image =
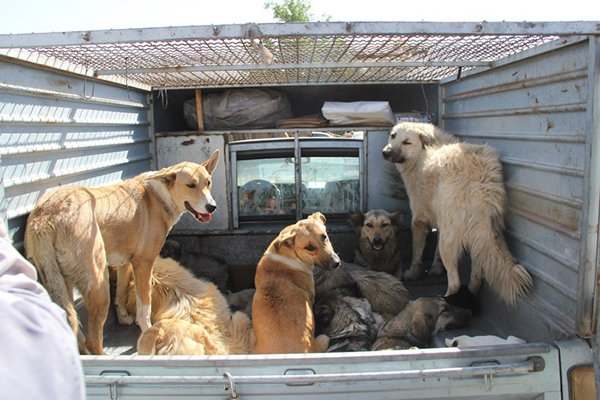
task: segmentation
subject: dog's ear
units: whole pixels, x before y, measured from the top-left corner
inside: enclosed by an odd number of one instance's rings
[[[420,346],[424,346],[428,345],[431,338],[433,327],[429,326],[426,315],[421,312],[416,312],[413,316],[411,322],[411,329],[410,327],[411,336],[419,343],[415,343]]]
[[[219,158],[220,152],[217,148],[212,154],[209,158],[209,159],[202,163],[201,165],[203,165],[206,169],[209,174],[212,174],[217,165],[218,160]]]
[[[159,179],[169,188],[173,186],[176,180],[176,173],[174,172],[170,173],[169,173],[162,175],[161,175]]]
[[[326,219],[324,215],[323,214],[319,212],[315,212],[308,217],[308,219],[311,219],[319,221],[323,223],[324,224],[326,223]]]
[[[360,213],[354,213],[350,215],[350,221],[352,225],[356,228],[360,228],[364,223],[364,214]]]
[[[434,139],[432,136],[426,135],[422,133],[420,133],[419,132],[418,137],[422,145],[422,148],[425,148],[425,146],[429,146],[434,144]]]
[[[289,247],[293,247],[295,239],[296,234],[296,230],[294,229],[288,229],[290,230],[285,230],[280,233],[276,240],[274,244],[274,245],[277,251],[278,250],[283,246]]]

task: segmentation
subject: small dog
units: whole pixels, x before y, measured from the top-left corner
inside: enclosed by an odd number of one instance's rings
[[[397,276],[401,279],[403,260],[399,245],[398,230],[398,221],[399,213],[390,213],[384,210],[376,209],[368,212],[364,214],[358,213],[351,215],[351,221],[358,238],[358,247],[355,251],[355,257],[354,262],[375,271],[380,271]]]
[[[453,328],[460,328],[467,325],[471,317],[471,311],[453,306],[447,303],[445,299],[440,297],[424,297],[410,302],[403,311],[384,325],[378,333],[377,338],[371,350],[398,349],[407,349],[413,347],[428,347],[434,334],[440,331]]]
[[[171,228],[184,212],[190,212],[199,222],[209,222],[217,206],[211,194],[211,174],[217,165],[220,152],[216,151],[203,164],[184,162],[153,172],[148,172],[116,184],[97,188],[71,187],[60,188],[43,196],[29,216],[25,236],[25,248],[28,257],[37,268],[42,282],[53,300],[66,311],[68,320],[78,340],[81,353],[103,354],[103,330],[110,304],[108,265],[116,267],[119,275],[131,264],[135,276],[137,295],[137,323],[143,331],[150,327],[151,281],[152,267]],[[81,293],[88,312],[87,339],[79,330],[79,323],[72,296],[74,286]],[[128,281],[116,279],[122,283],[117,289],[117,311],[120,322],[133,323],[123,306]]]
[[[155,354],[164,355],[212,355],[247,354],[250,350],[252,337],[250,321],[246,315],[240,312],[231,313],[225,298],[214,284],[197,278],[173,259],[158,257],[154,265],[152,279],[153,290],[151,319],[154,324],[142,333],[138,341],[138,353],[145,355]],[[135,315],[136,305],[136,298],[133,279],[129,279],[126,309]]]
[[[326,335],[330,338],[328,352],[341,351],[369,351],[378,333],[384,322],[381,316],[373,312],[367,299],[339,295],[335,292],[329,295],[318,296],[314,308],[317,333]]]
[[[329,269],[337,268],[341,264],[341,260],[334,250],[327,234],[325,225],[326,219],[321,213],[317,212],[304,219],[283,229],[267,249],[257,266],[255,281],[256,290],[253,301],[252,315],[255,337],[254,353],[262,354],[275,353],[294,353],[323,352],[328,348],[329,338],[324,335],[314,338],[314,318],[312,309],[315,295],[313,272],[314,264]]]
[[[250,319],[252,316],[252,306],[253,298],[255,293],[255,289],[246,289],[233,293],[228,294],[226,297],[231,310],[234,311],[240,311],[246,314]]]
[[[400,123],[391,130],[388,143],[383,149],[384,158],[395,163],[403,179],[409,198],[412,215],[413,250],[411,268],[404,274],[407,279],[420,275],[422,255],[428,230],[433,226],[439,229],[439,252],[448,277],[447,296],[457,293],[461,285],[458,268],[458,262],[463,249],[467,250],[472,261],[469,289],[472,293],[477,294],[483,277],[498,294],[504,302],[510,305],[526,294],[532,285],[532,278],[523,266],[516,263],[509,251],[503,236],[506,195],[503,181],[502,168],[498,155],[490,146],[461,143],[440,144],[435,138],[437,129],[430,124],[418,123]]]
[[[384,272],[373,271],[352,263],[343,263],[342,267],[335,270],[328,271],[320,268],[315,268],[315,281],[317,298],[330,296],[334,293],[340,296],[346,296],[367,299],[374,313],[380,314],[386,320],[398,314],[408,304],[410,294],[401,281],[397,278]]]

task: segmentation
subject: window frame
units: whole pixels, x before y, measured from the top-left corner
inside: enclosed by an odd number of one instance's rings
[[[237,141],[229,143],[229,154],[231,166],[230,171],[232,216],[233,228],[237,230],[240,226],[239,203],[237,184],[237,162],[239,153],[251,153],[256,154],[272,152],[293,152],[295,176],[294,180],[296,200],[297,205],[301,205],[302,159],[303,150],[321,150],[331,155],[326,156],[335,157],[336,150],[340,152],[339,156],[346,156],[349,149],[358,151],[359,165],[359,210],[364,213],[366,201],[366,162],[365,157],[366,151],[364,147],[366,143],[365,139],[343,138],[328,138],[300,137],[296,134],[293,138],[257,139]],[[250,224],[258,222],[280,222],[284,220],[268,215],[258,217],[254,220],[241,222]],[[296,207],[295,221],[303,218],[304,211],[301,206]],[[332,218],[348,215],[338,213],[329,215]],[[285,219],[291,223],[294,219]]]

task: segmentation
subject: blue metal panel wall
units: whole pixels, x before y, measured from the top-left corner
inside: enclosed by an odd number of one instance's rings
[[[0,58],[0,173],[4,189],[4,205],[10,233],[17,247],[22,245],[24,227],[27,215],[43,193],[58,186],[75,184],[90,185],[102,185],[128,178],[150,169],[151,159],[147,98],[146,93],[99,81],[5,58]]]
[[[551,337],[589,334],[589,327],[583,327],[581,284],[583,240],[586,226],[587,189],[590,134],[586,120],[589,94],[588,77],[589,45],[586,41],[537,55],[442,85],[443,107],[443,127],[469,142],[489,144],[498,150],[502,159],[509,202],[507,218],[507,238],[513,254],[534,276],[535,286],[533,293],[517,310],[504,310],[506,317],[527,317],[532,315],[543,320],[541,328]],[[541,333],[530,331],[528,336],[539,337]]]
[[[383,159],[382,150],[388,141],[389,129],[376,130],[369,131],[366,138],[367,142],[367,155],[366,159],[367,163],[367,210],[378,209],[385,209],[389,211],[402,211],[405,216],[404,221],[406,227],[410,227],[410,209],[407,196],[400,176],[393,164]]]

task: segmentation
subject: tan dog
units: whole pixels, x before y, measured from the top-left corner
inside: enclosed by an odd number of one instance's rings
[[[375,271],[385,272],[389,274],[395,275],[401,278],[402,274],[402,255],[398,244],[398,213],[390,213],[384,210],[372,210],[364,214],[358,213],[352,215],[351,220],[358,237],[358,247],[355,252],[355,262],[360,265]]]
[[[472,270],[468,290],[477,294],[483,277],[507,304],[514,304],[518,298],[526,294],[532,284],[531,276],[521,265],[516,264],[506,245],[503,235],[506,197],[500,161],[497,153],[490,146],[461,143],[441,144],[432,139],[432,125],[420,123],[400,123],[393,128],[383,152],[385,158],[395,163],[402,176],[409,198],[412,215],[413,254],[411,266],[405,276],[418,276],[427,232],[433,225],[439,228],[439,252],[448,276],[447,296],[457,293],[460,287],[460,279],[458,271],[458,261],[463,248],[469,252],[472,262]]]
[[[247,354],[250,350],[250,344],[252,336],[249,318],[242,312],[231,313],[226,299],[214,284],[197,278],[177,262],[169,258],[158,257],[154,265],[152,279],[153,289],[151,315],[153,326],[142,333],[138,341],[138,354],[183,355],[212,355]],[[127,310],[135,315],[136,297],[133,279],[128,280]]]
[[[325,226],[325,217],[318,212],[285,228],[269,246],[258,264],[255,279],[256,292],[253,300],[252,315],[254,331],[256,339],[254,353],[262,354],[271,353],[292,353],[323,352],[328,348],[329,338],[324,335],[314,338],[314,324],[313,307],[315,292],[313,276],[313,266],[318,265],[327,269],[337,268],[342,262],[330,243]]]
[[[60,188],[42,197],[28,218],[25,239],[25,248],[28,257],[38,269],[42,281],[54,301],[66,310],[69,322],[79,341],[80,351],[101,354],[103,350],[103,329],[110,302],[107,264],[120,267],[132,264],[137,288],[137,322],[143,332],[150,326],[151,276],[152,266],[171,228],[185,211],[190,211],[199,222],[209,222],[216,205],[210,192],[211,174],[217,164],[219,153],[215,152],[204,164],[185,162],[154,172],[149,172],[113,185],[94,188],[74,187]],[[75,286],[82,295],[88,312],[87,339],[79,331],[79,324],[72,297],[72,290]],[[117,307],[120,321],[126,323],[133,322],[122,307]],[[122,304],[126,286],[117,289],[117,304]],[[118,268],[118,272],[122,274],[123,268]]]
[[[396,349],[407,349],[414,346],[421,347],[428,347],[434,334],[447,329],[463,328],[469,323],[472,311],[449,304],[443,297],[423,297],[410,302],[397,316],[386,322],[378,332],[377,339],[373,345],[372,350]]]

